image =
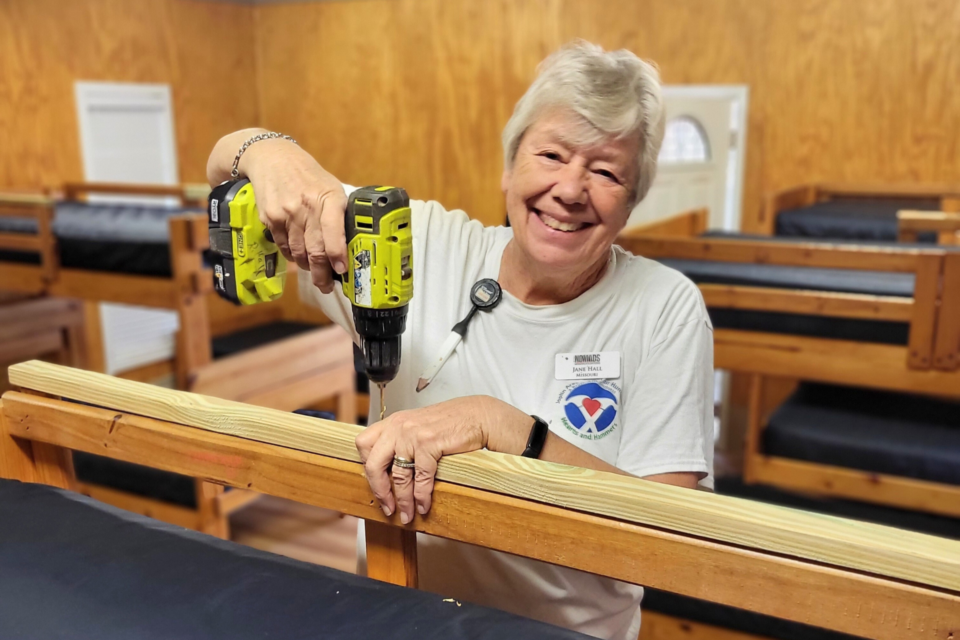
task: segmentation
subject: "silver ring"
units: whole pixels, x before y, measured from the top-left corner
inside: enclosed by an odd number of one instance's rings
[[[416,467],[414,461],[400,457],[395,457],[393,461],[393,466],[405,469],[412,469]]]

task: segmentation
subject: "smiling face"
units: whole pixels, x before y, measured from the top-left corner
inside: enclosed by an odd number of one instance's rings
[[[502,184],[508,213],[517,247],[530,262],[553,273],[564,272],[574,277],[606,260],[611,246],[629,217],[633,191],[637,182],[639,139],[635,136],[619,139],[601,138],[593,145],[574,144],[571,132],[582,132],[588,125],[576,115],[566,111],[552,111],[539,118],[523,135],[512,168],[503,173]]]

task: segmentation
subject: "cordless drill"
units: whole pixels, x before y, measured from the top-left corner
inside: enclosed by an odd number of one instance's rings
[[[401,353],[401,336],[404,331],[408,305],[413,293],[413,276],[411,214],[408,196],[404,189],[386,186],[372,186],[355,190],[349,198],[345,219],[345,233],[349,268],[343,276],[334,275],[342,284],[343,292],[352,303],[353,315],[367,376],[381,388],[381,420],[383,413],[383,387],[395,378],[399,370]],[[260,220],[252,186],[247,179],[223,182],[210,193],[208,213],[210,245],[213,256],[214,288],[220,296],[240,306],[276,300],[282,295],[287,265],[270,232]]]

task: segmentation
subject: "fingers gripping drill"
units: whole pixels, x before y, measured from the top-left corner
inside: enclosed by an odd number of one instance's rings
[[[349,268],[343,276],[333,274],[342,284],[343,292],[351,302],[366,374],[380,388],[381,420],[384,414],[384,386],[395,378],[399,370],[401,353],[401,336],[405,328],[408,305],[413,293],[413,270],[411,216],[408,196],[402,188],[374,186],[355,190],[349,198],[345,219],[345,231]],[[239,306],[276,300],[282,295],[286,273],[286,263],[269,231],[260,220],[252,185],[247,179],[223,182],[210,193],[208,212],[210,244],[213,256],[214,288],[220,296]]]

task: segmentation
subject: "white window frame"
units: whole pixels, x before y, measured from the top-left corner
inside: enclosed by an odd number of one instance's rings
[[[99,82],[76,81],[75,92],[80,134],[81,151],[85,180],[90,181],[103,181],[91,175],[94,164],[93,147],[93,137],[90,112],[100,108],[161,111],[160,121],[164,141],[161,147],[162,178],[156,184],[173,185],[178,183],[178,170],[171,93],[169,85],[162,84]]]

